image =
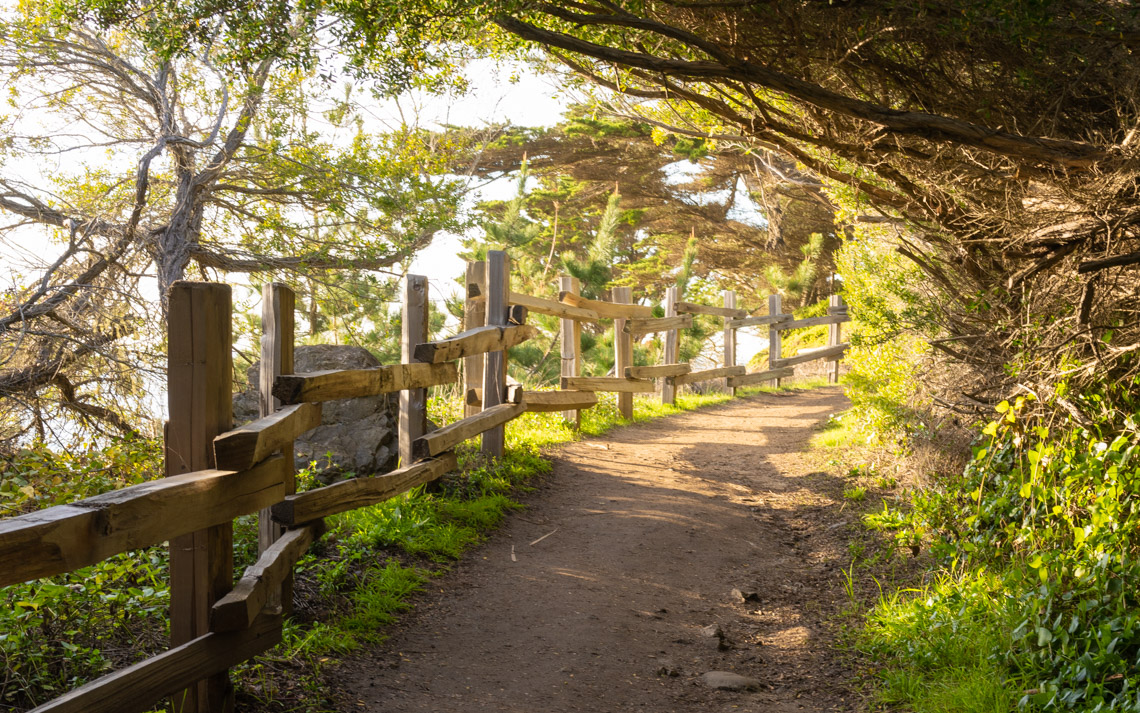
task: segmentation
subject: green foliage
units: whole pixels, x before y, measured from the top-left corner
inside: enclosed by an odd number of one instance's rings
[[[679,137],[673,145],[673,150],[676,155],[683,157],[694,163],[709,155],[709,142],[703,137],[692,138],[688,137]]]
[[[836,254],[836,266],[842,281],[842,295],[856,321],[844,326],[846,340],[853,344],[844,357],[850,369],[845,381],[846,391],[853,405],[849,418],[852,425],[861,431],[866,442],[879,442],[898,436],[905,436],[909,430],[922,427],[917,408],[921,390],[921,365],[930,348],[925,340],[936,327],[928,297],[918,290],[924,279],[918,268],[893,250],[878,229],[860,226],[853,237],[847,240]]]
[[[0,688],[0,706],[30,707],[101,675],[114,667],[134,662],[165,639],[166,614],[169,598],[166,548],[161,546],[115,556],[95,565],[58,576],[0,589],[0,659],[5,671]],[[151,439],[116,439],[103,448],[90,444],[69,451],[56,451],[39,444],[28,445],[0,462],[0,517],[13,516],[151,480],[163,474],[161,443]]]
[[[681,268],[677,275],[676,283],[677,293],[680,296],[685,294],[693,275],[693,268],[698,253],[699,245],[697,240],[694,235],[687,243],[682,257]]]
[[[483,226],[486,234],[484,243],[478,245],[476,251],[470,255],[469,259],[480,260],[485,259],[487,250],[508,250],[528,246],[539,237],[541,226],[526,217],[523,212],[526,201],[526,185],[528,177],[527,165],[524,161],[518,175],[516,194],[511,200],[504,204],[502,213],[498,220],[485,222]]]
[[[786,272],[774,263],[765,268],[764,275],[774,291],[790,302],[791,307],[801,305],[809,297],[810,291],[815,285],[818,269],[818,260],[822,252],[824,236],[819,233],[813,233],[808,242],[801,247],[804,258],[791,272]]]
[[[862,431],[866,442],[881,442],[922,426],[916,408],[920,385],[920,362],[927,349],[925,342],[909,335],[901,335],[891,341],[872,345],[852,346],[845,355],[845,362],[851,367],[844,380],[846,392],[852,403],[849,419]]]
[[[984,597],[999,612],[988,619],[992,635],[978,640],[990,642],[989,650],[977,652],[961,667],[971,677],[1019,681],[1019,705],[1031,710],[1132,711],[1140,704],[1136,691],[1140,680],[1140,559],[1140,513],[1134,506],[1134,494],[1140,481],[1140,437],[1134,427],[1106,441],[1086,429],[1071,427],[1058,432],[1027,419],[1029,399],[1020,397],[998,405],[996,419],[985,425],[968,466],[960,476],[948,478],[914,499],[914,511],[902,518],[877,517],[875,524],[885,528],[897,527],[897,537],[925,538],[936,555],[963,578],[950,582],[924,606],[939,612],[916,624],[916,638],[930,637],[945,626],[964,626],[966,610],[959,608],[959,598],[971,590],[967,583],[988,572]],[[895,626],[904,615],[913,617],[913,613],[881,607],[876,626]]]
[[[38,443],[22,448],[10,456],[0,459],[0,517],[11,516],[54,505],[62,504],[159,477],[163,470],[163,455],[161,443],[155,440],[138,438],[114,439],[104,448],[88,443],[71,450],[54,450]]]
[[[133,663],[164,643],[169,592],[166,548],[161,546],[115,556],[97,564],[56,577],[0,588],[0,662],[5,674],[0,680],[0,707],[33,707],[108,672],[112,667]]]
[[[583,256],[576,255],[572,252],[563,252],[561,258],[563,267],[567,273],[581,281],[581,293],[586,297],[601,298],[610,286],[618,256],[618,228],[622,214],[620,206],[621,195],[615,190],[608,198],[597,229]]]
[[[872,229],[861,226],[853,238],[845,241],[835,256],[836,268],[842,279],[842,293],[851,313],[858,316],[858,323],[850,338],[853,344],[876,344],[884,342],[905,331],[927,335],[938,325],[933,315],[933,306],[921,287],[927,279],[915,264],[891,249],[891,241]]]
[[[1016,707],[1020,684],[998,659],[1012,644],[1011,633],[1016,621],[1016,600],[1005,591],[1000,578],[981,572],[955,578],[947,575],[920,590],[883,595],[867,617],[865,630],[859,636],[858,646],[881,667],[882,684],[875,697],[890,707],[901,706],[916,713],[1006,713]]]

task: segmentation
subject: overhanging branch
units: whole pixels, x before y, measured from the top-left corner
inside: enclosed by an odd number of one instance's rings
[[[626,67],[695,80],[730,80],[755,84],[785,94],[822,109],[876,124],[893,133],[958,144],[1029,162],[1086,170],[1107,156],[1103,149],[1086,143],[1065,140],[1022,136],[949,117],[921,112],[898,110],[843,95],[820,86],[749,61],[733,58],[731,62],[666,58],[597,44],[562,33],[544,29],[512,17],[500,16],[493,21],[501,28],[523,39]],[[644,20],[638,26],[670,38],[669,26]],[[594,16],[596,24],[625,25],[628,21],[615,18],[607,23],[605,16]]]

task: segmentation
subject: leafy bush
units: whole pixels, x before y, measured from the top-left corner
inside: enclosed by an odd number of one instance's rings
[[[844,382],[852,407],[846,416],[862,433],[867,442],[879,442],[920,427],[922,422],[917,409],[920,391],[919,363],[926,350],[925,342],[909,335],[902,335],[888,342],[852,346],[844,357],[849,369]]]
[[[0,680],[0,707],[32,707],[109,671],[113,666],[132,663],[156,652],[166,643],[166,612],[169,602],[166,547],[156,547],[119,555],[97,564],[56,577],[0,588],[0,659],[5,675]]]
[[[933,317],[934,306],[921,289],[927,279],[915,264],[893,250],[894,241],[888,237],[875,234],[883,230],[872,226],[857,226],[855,237],[844,241],[842,248],[835,253],[836,269],[842,279],[843,296],[852,313],[858,316],[858,329],[851,336],[852,344],[878,344],[886,342],[905,332],[930,336],[937,328],[937,322]]]
[[[844,358],[850,369],[845,382],[853,407],[849,417],[869,442],[885,441],[919,425],[920,366],[929,348],[926,341],[937,328],[931,313],[932,305],[920,288],[926,280],[914,264],[891,249],[892,241],[877,235],[883,228],[860,225],[854,238],[846,240],[836,255],[836,269],[842,278],[844,299],[858,319],[851,324],[847,339],[853,345]]]
[[[932,550],[950,569],[976,578],[990,571],[989,597],[1003,600],[1008,636],[972,658],[975,668],[999,664],[1003,678],[1020,682],[1017,697],[1024,708],[1093,711],[1134,711],[1140,708],[1140,514],[1135,495],[1140,485],[1140,436],[1133,421],[1128,430],[1106,441],[1084,428],[1071,427],[1058,433],[1023,419],[1029,400],[1024,397],[998,405],[998,419],[985,425],[966,471],[915,499],[915,508],[899,532],[930,532]],[[952,597],[961,595],[961,586],[924,592],[928,605],[941,610],[945,625],[961,625],[964,615]],[[898,618],[884,609],[872,629]],[[923,626],[922,636],[943,625],[932,622]],[[880,517],[883,526],[894,524]]]
[[[115,440],[103,447],[88,444],[74,450],[54,451],[41,444],[30,445],[5,458],[0,458],[0,517],[14,516],[41,508],[65,503],[160,477],[164,474],[162,445],[157,439],[129,438]]]
[[[0,588],[0,661],[6,674],[0,680],[0,707],[30,707],[103,674],[116,665],[131,663],[160,649],[166,642],[166,610],[169,598],[166,549],[160,546],[118,555],[103,562],[56,577]],[[163,475],[161,443],[147,439],[120,439],[101,447],[90,444],[73,450],[55,451],[34,443],[0,460],[0,517],[10,517],[147,481]]]

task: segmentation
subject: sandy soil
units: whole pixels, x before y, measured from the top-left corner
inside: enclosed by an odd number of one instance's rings
[[[796,393],[763,395],[614,431],[603,438],[569,444],[555,454],[554,472],[523,498],[528,509],[515,515],[483,545],[439,580],[382,647],[332,669],[330,681],[343,711],[498,711],[502,712],[637,711],[700,713],[719,711],[849,711],[861,707],[849,684],[851,673],[832,645],[844,600],[841,571],[846,556],[845,533],[853,515],[842,507],[841,480],[821,468],[821,457],[803,453],[816,426],[848,405],[837,387]],[[701,678],[708,671],[731,671],[759,681],[755,691],[713,690]]]

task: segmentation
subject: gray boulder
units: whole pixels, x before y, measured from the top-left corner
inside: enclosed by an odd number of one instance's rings
[[[392,394],[327,402],[323,403],[322,424],[295,441],[295,462],[298,469],[307,468],[313,460],[323,467],[332,466],[339,471],[351,471],[361,474],[387,471],[394,468],[398,455],[398,395]],[[367,349],[355,346],[314,345],[295,347],[294,370],[298,373],[332,370],[373,368],[381,364]],[[234,396],[234,423],[240,425],[258,418],[258,398],[257,387],[261,362],[256,362],[246,372],[251,388]]]

